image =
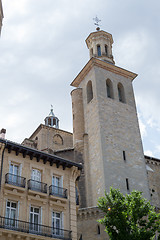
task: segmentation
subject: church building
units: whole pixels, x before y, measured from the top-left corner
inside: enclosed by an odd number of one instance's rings
[[[73,134],[59,129],[58,123],[59,119],[54,115],[52,107],[50,113],[45,119],[45,124],[41,124],[27,140],[27,138],[21,143],[58,156],[83,165],[83,167],[76,190],[79,208],[77,213],[78,235],[78,239],[88,240],[91,239],[106,239],[106,234],[103,229],[96,221],[103,215],[97,207],[97,201],[98,197],[103,196],[105,191],[109,191],[110,186],[120,189],[122,193],[126,194],[135,189],[143,192],[143,196],[152,202],[155,206],[159,207],[160,189],[158,184],[159,180],[159,159],[152,158],[144,155],[137,115],[133,89],[132,82],[137,76],[137,74],[116,65],[112,53],[112,49],[113,39],[111,34],[98,28],[96,32],[92,32],[86,39],[86,43],[89,50],[90,59],[72,82],[71,84],[74,88],[71,93],[72,103],[73,125]]]
[[[98,27],[95,32],[90,33],[86,40],[90,58],[86,64],[71,83],[74,88],[71,93],[73,124],[73,133],[59,129],[59,118],[55,115],[52,105],[50,112],[44,120],[44,124],[40,124],[31,135],[20,144],[5,140],[5,128],[0,132],[0,163],[1,167],[0,180],[0,240],[17,239],[36,239],[93,240],[97,239],[102,240],[109,239],[102,226],[96,221],[104,215],[97,207],[97,201],[99,197],[103,196],[105,191],[109,191],[110,187],[119,188],[123,194],[128,194],[134,189],[144,192],[142,196],[149,200],[155,207],[160,208],[160,159],[144,156],[142,141],[140,133],[132,82],[136,78],[137,74],[116,65],[112,51],[113,39],[111,34],[102,30]],[[0,0],[0,32],[3,18],[2,4]]]

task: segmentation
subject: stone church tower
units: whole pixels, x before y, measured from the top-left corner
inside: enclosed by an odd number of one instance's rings
[[[132,84],[132,81],[136,78],[137,74],[116,66],[113,59],[112,50],[113,39],[111,34],[98,29],[98,31],[91,33],[86,40],[90,55],[90,59],[71,84],[75,89],[71,92],[73,112],[73,138],[74,150],[83,156],[84,173],[82,176],[82,182],[80,188],[80,204],[83,208],[96,206],[98,197],[103,196],[105,189],[108,193],[110,186],[118,188],[124,193],[128,193],[134,189],[143,191],[143,196],[150,199],[146,168],[138,122],[135,102]]]

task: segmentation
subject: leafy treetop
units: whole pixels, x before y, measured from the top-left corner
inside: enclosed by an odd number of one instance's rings
[[[105,197],[100,197],[98,201],[98,206],[104,213],[104,218],[98,221],[105,226],[105,230],[108,234],[111,240],[150,240],[154,238],[156,231],[160,230],[160,213],[156,213],[153,206],[151,206],[150,202],[146,200],[146,199],[142,197],[142,192],[137,191],[133,190],[130,194],[123,195],[119,190],[111,187],[109,193],[105,193]]]

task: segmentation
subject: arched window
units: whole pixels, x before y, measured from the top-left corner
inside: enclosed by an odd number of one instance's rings
[[[77,187],[75,188],[76,192],[76,205],[79,205],[79,195]]]
[[[108,55],[108,47],[109,46],[105,45],[105,53],[107,57]]]
[[[56,134],[55,136],[54,134],[53,141],[54,144],[63,145],[63,139],[59,134]]]
[[[120,83],[118,83],[118,93],[119,101],[125,103],[125,99],[124,88],[122,84]]]
[[[100,227],[101,226],[97,225],[97,234],[100,235]]]
[[[107,97],[109,98],[113,98],[113,88],[112,83],[110,79],[107,79],[106,81],[106,85]]]
[[[101,56],[101,49],[100,45],[97,45],[97,52],[98,56]]]
[[[92,87],[92,83],[90,80],[87,84],[87,103],[89,103],[93,98],[93,92]]]

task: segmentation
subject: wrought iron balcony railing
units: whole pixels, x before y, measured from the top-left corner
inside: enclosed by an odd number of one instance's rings
[[[3,217],[0,216],[0,228],[2,228],[15,231],[22,232],[30,234],[34,234],[47,237],[60,239],[67,240],[71,240],[71,231],[66,230],[57,228],[53,228],[48,226],[22,221],[15,219],[14,219]]]
[[[67,198],[67,189],[62,188],[52,185],[50,185],[49,188],[49,194],[51,195],[55,195],[63,198]]]
[[[30,180],[32,179],[28,180],[28,189],[44,193],[47,193],[47,184],[46,183],[38,182],[40,181]]]
[[[16,175],[8,173],[5,175],[5,183],[6,183],[17,186],[25,188],[26,180],[26,178]]]

